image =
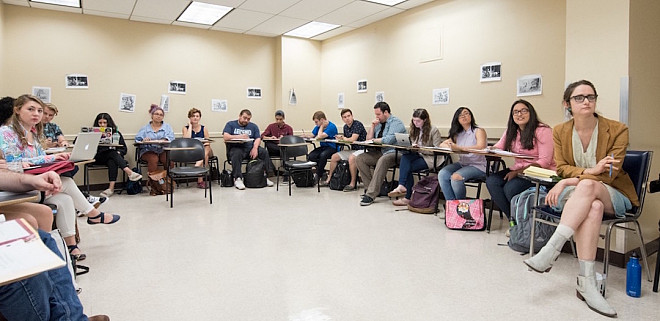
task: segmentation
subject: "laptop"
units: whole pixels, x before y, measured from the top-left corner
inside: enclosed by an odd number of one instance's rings
[[[100,132],[87,132],[85,133],[79,133],[77,137],[72,151],[69,160],[75,162],[93,159],[97,151],[97,149],[102,133]]]
[[[413,145],[411,143],[410,137],[408,133],[395,133],[396,145],[403,146],[409,146]]]
[[[102,134],[99,141],[101,144],[112,144],[113,142],[112,128],[108,127],[81,127],[80,133],[84,133],[93,132],[98,132],[102,133]]]

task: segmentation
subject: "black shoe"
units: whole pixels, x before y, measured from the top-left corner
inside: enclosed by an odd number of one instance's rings
[[[364,195],[361,200],[360,205],[362,206],[366,206],[371,205],[374,201],[374,199],[367,195]]]

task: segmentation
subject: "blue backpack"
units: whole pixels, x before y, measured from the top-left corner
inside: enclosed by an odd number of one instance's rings
[[[536,190],[534,186],[513,197],[511,201],[511,218],[517,224],[510,228],[510,238],[508,242],[508,246],[515,251],[523,253],[529,253],[530,240],[532,223],[532,210],[534,206],[534,197]],[[555,231],[556,227],[551,225],[536,222],[535,231],[534,252],[536,253],[544,246]],[[544,204],[545,198],[547,194],[546,188],[542,186],[539,192],[539,204]],[[549,220],[548,216],[537,213],[538,216]]]

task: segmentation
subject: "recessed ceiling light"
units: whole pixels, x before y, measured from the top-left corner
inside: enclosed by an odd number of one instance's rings
[[[283,35],[290,36],[306,38],[311,38],[315,36],[326,32],[334,29],[340,27],[340,25],[326,23],[313,21],[302,26],[288,32]]]
[[[80,1],[81,0],[29,0],[32,2],[50,4],[66,6],[71,7],[81,8]]]
[[[200,2],[193,1],[179,17],[176,21],[188,22],[207,25],[213,25],[220,19],[232,10],[234,8],[224,6],[211,4]]]
[[[365,1],[377,3],[390,6],[393,6],[403,2],[407,0],[365,0]]]

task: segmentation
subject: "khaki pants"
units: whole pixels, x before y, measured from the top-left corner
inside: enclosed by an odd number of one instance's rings
[[[395,157],[396,152],[387,153],[383,155],[381,151],[371,151],[360,154],[356,158],[356,164],[360,173],[362,180],[367,188],[366,193],[370,197],[375,199],[378,195],[382,184],[384,181],[389,168],[396,166],[397,160]],[[399,152],[397,159],[400,159],[401,155]],[[371,167],[375,167],[372,174]]]

